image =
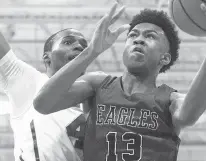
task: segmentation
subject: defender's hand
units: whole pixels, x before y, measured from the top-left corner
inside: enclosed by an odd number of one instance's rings
[[[115,31],[111,31],[109,28],[113,23],[117,21],[124,11],[124,7],[114,16],[113,16],[115,12],[117,7],[117,3],[115,3],[109,12],[109,14],[106,14],[98,23],[94,33],[92,39],[90,43],[90,46],[93,52],[99,54],[105,51],[106,50],[115,42],[119,35],[128,29],[129,29],[130,25],[126,24],[121,26],[117,29]]]

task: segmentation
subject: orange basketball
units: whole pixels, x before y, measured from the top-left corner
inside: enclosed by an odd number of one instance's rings
[[[205,13],[201,10],[200,6],[202,2],[202,0],[170,0],[169,11],[172,18],[175,23],[180,29],[189,34],[195,36],[206,36],[206,17]]]

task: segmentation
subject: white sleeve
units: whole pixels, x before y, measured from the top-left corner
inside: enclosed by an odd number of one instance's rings
[[[11,103],[9,101],[8,97],[5,93],[1,93],[0,91],[0,115],[10,114],[11,112]]]
[[[25,113],[31,107],[33,107],[33,100],[35,96],[38,92],[39,90],[48,79],[47,75],[42,74],[38,71],[24,62],[17,58],[14,54],[12,50],[10,50],[0,61],[0,89],[1,87],[5,91],[9,98],[12,105],[12,113],[13,117],[17,117]]]

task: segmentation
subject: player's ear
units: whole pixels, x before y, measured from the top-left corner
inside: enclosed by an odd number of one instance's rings
[[[165,54],[161,55],[160,62],[160,64],[164,66],[169,64],[171,60],[171,54],[167,53],[163,53]]]
[[[51,62],[51,60],[49,56],[49,52],[45,52],[43,55],[43,60],[46,67],[49,66],[50,66]]]

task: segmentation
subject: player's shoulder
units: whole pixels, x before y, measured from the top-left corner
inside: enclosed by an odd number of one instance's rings
[[[170,100],[172,101],[176,101],[180,99],[184,99],[186,95],[186,94],[181,93],[177,92],[172,92],[170,96]]]
[[[109,75],[102,71],[96,71],[94,72],[89,72],[84,75],[87,75],[89,77],[96,78],[96,77],[101,79],[102,77],[104,79],[105,78]]]
[[[82,80],[86,81],[95,88],[99,86],[109,75],[104,72],[100,71],[97,71],[93,72],[89,72],[87,73],[81,77],[80,78],[79,80],[81,81]]]

